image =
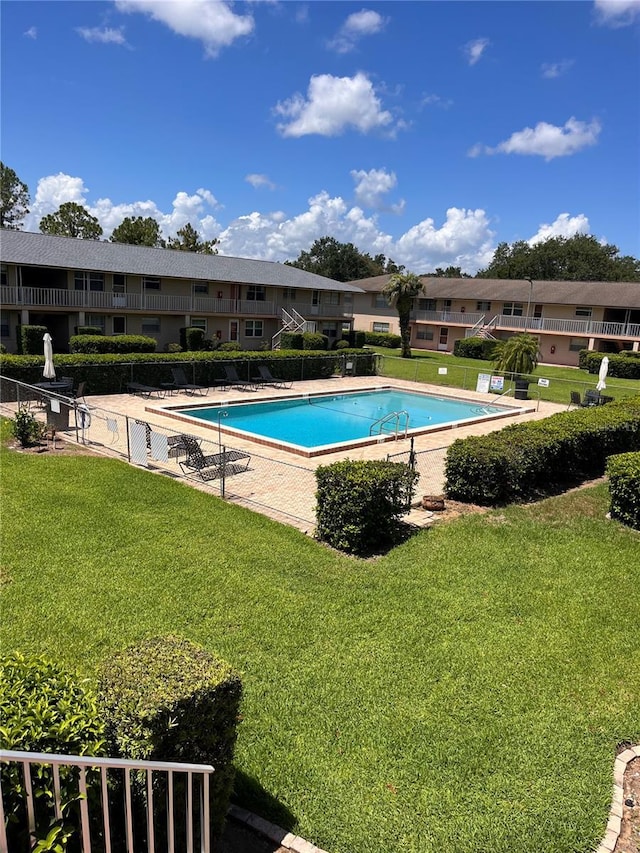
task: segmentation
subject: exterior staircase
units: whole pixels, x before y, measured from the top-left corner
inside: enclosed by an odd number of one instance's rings
[[[280,349],[282,334],[286,332],[315,332],[317,328],[316,322],[306,320],[299,312],[292,308],[288,309],[282,308],[281,312],[282,328],[272,337],[272,350]]]
[[[485,315],[471,328],[465,331],[465,338],[476,337],[491,340],[497,340],[493,333],[498,323],[499,318],[496,314],[489,322],[485,322]]]

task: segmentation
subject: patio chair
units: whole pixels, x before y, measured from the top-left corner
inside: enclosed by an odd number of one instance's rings
[[[261,384],[271,386],[278,389],[288,389],[292,387],[292,381],[280,379],[274,376],[273,375],[268,365],[259,365],[258,370],[260,375],[257,381]]]
[[[601,396],[599,391],[592,389],[588,389],[585,393],[584,399],[581,404],[582,407],[589,407],[596,406],[601,404]]]
[[[84,393],[86,385],[86,381],[79,381],[78,387],[70,391],[69,396],[73,399],[77,401],[84,401]]]
[[[205,455],[197,439],[188,435],[182,435],[181,444],[186,454],[185,460],[178,462],[184,474],[193,473],[197,474],[205,481],[218,478],[223,475],[241,472],[247,470],[251,455],[242,451],[230,449],[209,455]]]
[[[171,371],[174,381],[171,387],[176,390],[184,391],[186,393],[192,396],[196,394],[203,395],[207,395],[209,392],[209,386],[205,386],[192,383],[188,381],[183,369],[180,367],[172,367]]]
[[[580,407],[582,404],[581,396],[579,391],[570,391],[570,402],[568,408],[569,410],[573,406]]]
[[[255,380],[245,380],[240,378],[234,365],[222,365],[223,370],[228,384],[235,388],[253,390],[257,390],[257,386]]]

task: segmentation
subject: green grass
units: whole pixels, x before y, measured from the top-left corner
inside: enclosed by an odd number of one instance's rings
[[[96,663],[112,651],[146,635],[173,632],[203,644],[242,671],[245,691],[237,754],[237,799],[249,808],[290,827],[332,853],[487,853],[575,853],[594,849],[604,831],[609,807],[616,743],[640,740],[640,537],[605,517],[608,501],[604,485],[529,506],[469,517],[422,533],[381,559],[364,562],[338,555],[296,531],[167,479],[104,458],[17,454],[3,450],[1,648],[47,653],[92,675]]]
[[[493,373],[493,367],[491,361],[457,357],[436,352],[416,349],[412,350],[413,359],[400,359],[400,350],[391,350],[379,347],[369,347],[384,356],[381,366],[381,375],[390,377],[475,391],[478,372]],[[571,391],[576,390],[582,393],[588,388],[594,389],[599,377],[576,368],[540,365],[532,374],[535,378],[529,389],[530,398],[536,402],[539,391],[541,400],[568,405]],[[607,389],[603,393],[615,398],[625,396],[640,394],[640,381],[607,377],[606,381]],[[537,377],[551,380],[548,387],[537,386]],[[440,367],[447,367],[447,375],[442,375],[437,372]]]

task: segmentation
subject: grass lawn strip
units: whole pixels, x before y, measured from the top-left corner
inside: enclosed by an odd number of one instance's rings
[[[0,638],[3,649],[45,652],[92,674],[96,662],[112,651],[149,634],[176,632],[203,644],[242,671],[246,692],[237,753],[237,802],[334,853],[501,851],[512,853],[589,851],[602,839],[610,806],[612,761],[617,743],[640,740],[640,567],[638,534],[606,520],[607,492],[604,486],[527,506],[465,518],[422,533],[382,559],[361,561],[340,556],[289,528],[176,483],[110,460],[2,453],[4,594]]]

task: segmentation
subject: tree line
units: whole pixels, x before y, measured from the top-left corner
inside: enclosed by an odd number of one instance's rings
[[[499,244],[489,265],[475,274],[477,278],[553,281],[640,281],[640,260],[628,255],[622,257],[617,246],[602,242],[592,235],[577,234],[572,237],[554,237],[532,245],[524,241]],[[383,275],[404,275],[405,267],[382,254],[372,255],[361,251],[352,243],[342,243],[330,236],[324,236],[314,242],[308,251],[302,251],[295,260],[285,261],[288,265],[342,282],[356,281]],[[110,238],[112,242],[151,247],[160,247],[207,254],[217,254],[218,239],[202,240],[196,229],[188,222],[174,237],[163,238],[157,221],[151,217],[134,216],[125,218],[113,231]],[[39,225],[41,233],[97,240],[102,237],[103,231],[97,218],[81,205],[67,201],[56,211],[43,217]],[[0,227],[18,230],[29,211],[29,190],[12,169],[0,162]],[[420,273],[422,277],[471,278],[460,267],[451,265]]]

